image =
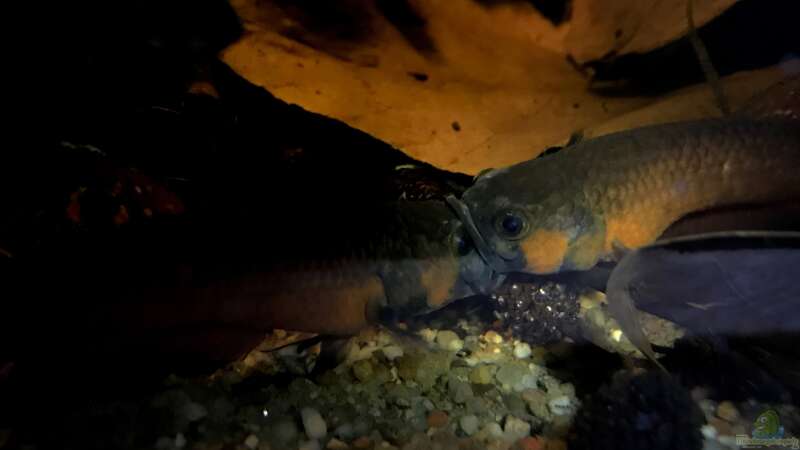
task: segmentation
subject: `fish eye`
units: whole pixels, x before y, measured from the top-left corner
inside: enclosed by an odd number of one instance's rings
[[[517,211],[509,210],[498,215],[495,223],[495,227],[499,233],[508,238],[518,238],[527,230],[527,222],[523,214]]]

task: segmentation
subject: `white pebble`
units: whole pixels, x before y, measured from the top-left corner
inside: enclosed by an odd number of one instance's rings
[[[531,374],[525,374],[513,387],[513,389],[518,392],[524,391],[526,389],[533,389],[537,388],[538,384],[537,385],[538,377]]]
[[[174,442],[174,446],[179,449],[184,447],[185,446],[187,442],[183,434],[181,433],[177,433]]]
[[[461,428],[467,436],[471,436],[477,431],[479,426],[479,422],[478,418],[474,415],[465,415],[459,420],[459,424]]]
[[[572,403],[569,397],[565,395],[556,397],[548,401],[548,408],[554,415],[561,416],[570,414],[572,411]]]
[[[469,356],[471,357],[468,357],[464,358],[464,362],[470,367],[474,367],[478,365],[480,361],[476,358]]]
[[[519,342],[514,346],[513,353],[516,358],[521,359],[525,359],[531,356],[532,352],[530,345],[524,342]]]
[[[716,428],[711,425],[706,424],[701,427],[701,432],[704,437],[708,439],[716,439],[718,433],[716,429]]]
[[[402,356],[404,353],[402,348],[398,346],[394,345],[390,345],[383,348],[382,350],[385,357],[390,360],[393,360]]]
[[[251,449],[255,449],[258,445],[259,444],[259,440],[257,436],[253,434],[249,434],[251,435],[248,435],[244,442],[244,444],[247,448]]]
[[[326,436],[327,432],[327,424],[318,411],[314,408],[306,407],[301,410],[301,417],[304,428],[308,437],[313,440],[320,439]]]

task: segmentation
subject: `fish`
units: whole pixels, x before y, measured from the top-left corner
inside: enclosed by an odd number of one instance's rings
[[[161,268],[151,252],[159,250],[145,244],[141,250],[129,249],[116,255],[102,250],[88,250],[85,258],[61,247],[66,256],[60,261],[50,258],[27,261],[6,260],[2,270],[9,292],[19,292],[20,297],[3,303],[0,319],[6,343],[24,345],[26,349],[46,348],[51,339],[90,355],[139,355],[153,362],[159,355],[176,363],[215,365],[239,358],[256,346],[268,331],[278,328],[334,336],[350,336],[371,325],[393,325],[398,321],[437,310],[458,299],[487,293],[500,282],[468,243],[460,223],[444,201],[400,201],[369,210],[374,235],[334,255],[321,253],[313,259],[309,248],[296,258],[267,256],[245,252],[248,262],[228,271],[205,264],[202,259],[177,264],[167,260]],[[114,249],[118,242],[103,235],[102,246]],[[169,260],[169,254],[163,250],[154,256]],[[37,279],[47,279],[49,283],[36,283]],[[264,236],[264,246],[273,238]],[[75,300],[62,300],[71,295]]]
[[[773,88],[766,99],[756,99],[732,116],[652,125],[584,140],[553,153],[482,174],[460,198],[448,197],[482,256],[498,273],[523,272],[542,275],[568,271],[586,271],[603,261],[615,261],[615,250],[635,249],[656,241],[672,224],[691,213],[741,205],[794,202],[800,199],[800,187],[795,175],[800,168],[800,122],[790,113],[797,107],[798,77],[778,88],[791,99],[783,102]]]

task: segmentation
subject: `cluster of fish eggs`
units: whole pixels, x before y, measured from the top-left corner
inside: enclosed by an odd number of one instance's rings
[[[504,327],[510,330],[514,337],[533,345],[542,345],[559,341],[565,337],[573,335],[578,325],[578,316],[580,308],[577,291],[564,284],[548,281],[541,282],[507,282],[491,295],[496,314],[503,322]]]

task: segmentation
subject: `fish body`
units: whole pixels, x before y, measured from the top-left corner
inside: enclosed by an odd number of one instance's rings
[[[478,254],[453,239],[460,224],[446,204],[440,201],[395,202],[370,209],[372,233],[365,238],[327,244],[327,249],[319,248],[325,241],[312,239],[296,247],[299,255],[264,254],[275,237],[268,233],[250,238],[251,247],[235,251],[240,260],[230,261],[231,253],[214,253],[179,263],[163,246],[167,240],[177,248],[193,247],[194,236],[206,236],[202,221],[180,229],[182,236],[163,236],[146,244],[126,233],[99,236],[97,243],[70,241],[54,255],[6,260],[3,273],[5,284],[17,297],[3,304],[0,319],[6,343],[0,350],[15,358],[43,347],[57,337],[61,344],[85,351],[87,355],[138,354],[151,361],[159,354],[175,361],[224,362],[237,358],[256,346],[267,331],[277,328],[340,336],[353,334],[368,326],[422,314],[442,307],[452,301],[489,291],[496,281]],[[132,241],[140,243],[123,249],[119,245]],[[36,283],[44,277],[49,283]],[[188,256],[179,251],[178,259]],[[79,254],[71,245],[83,249]]]
[[[698,334],[721,335],[762,335],[772,333],[799,333],[800,329],[800,237],[799,232],[725,232],[697,235],[665,240],[640,248],[625,255],[610,275],[607,292],[610,308],[619,312],[614,315],[620,317],[627,316],[620,310],[627,304],[677,323]]]
[[[630,341],[652,360],[656,361],[654,352],[638,321],[637,310],[645,311],[676,323],[694,335],[711,338],[711,342],[734,341],[758,363],[774,372],[790,386],[800,390],[800,372],[797,368],[798,351],[795,342],[800,330],[800,232],[779,232],[750,231],[712,233],[662,240],[626,254],[612,272],[607,285],[608,308]]]
[[[800,126],[796,120],[779,118],[755,119],[737,118],[711,119],[655,125],[616,133],[581,142],[552,154],[492,172],[480,178],[462,197],[469,215],[461,214],[466,222],[472,222],[473,237],[491,265],[501,272],[519,271],[540,274],[589,269],[599,261],[612,258],[616,248],[637,248],[655,241],[670,225],[690,213],[729,205],[766,203],[800,199],[800,185],[797,178],[800,168]]]

